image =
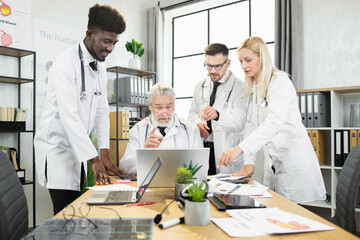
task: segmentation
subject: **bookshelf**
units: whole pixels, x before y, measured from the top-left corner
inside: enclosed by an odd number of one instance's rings
[[[336,164],[336,150],[337,139],[336,132],[341,131],[350,133],[351,130],[358,130],[358,141],[356,145],[360,145],[359,132],[360,134],[360,127],[354,127],[350,126],[350,104],[360,104],[360,86],[351,86],[347,87],[328,88],[318,89],[297,90],[299,96],[303,93],[324,92],[329,94],[330,125],[328,126],[316,128],[315,127],[307,128],[308,131],[315,130],[323,131],[325,135],[325,163],[320,165],[321,171],[323,175],[325,186],[327,191],[330,196],[330,201],[326,202],[322,201],[317,201],[309,203],[303,204],[306,207],[322,216],[331,217],[335,214],[336,206],[336,189],[337,183],[342,167]],[[357,219],[360,219],[360,206],[357,206],[356,213],[357,211]],[[350,150],[350,138],[348,138],[349,152]],[[345,150],[341,150],[343,154]],[[340,143],[344,146],[343,142]]]
[[[36,217],[35,160],[35,155],[33,147],[33,141],[35,133],[35,116],[36,76],[36,52],[32,51],[7,47],[0,46],[0,55],[4,63],[6,62],[6,66],[15,65],[8,68],[14,69],[14,71],[10,71],[6,68],[1,69],[0,74],[0,84],[3,91],[7,91],[3,89],[13,89],[16,96],[10,106],[3,106],[4,102],[10,103],[4,99],[0,100],[0,107],[27,108],[27,121],[0,121],[0,135],[6,140],[7,138],[14,139],[14,146],[8,146],[11,147],[15,147],[17,151],[17,159],[21,169],[25,169],[25,180],[20,182],[24,185],[25,194],[31,192],[30,195],[33,199],[29,199],[29,194],[26,194],[28,198],[28,205],[33,207],[28,209],[30,215],[32,211],[32,218],[33,226],[36,227]]]
[[[108,76],[108,92],[109,104],[115,111],[115,116],[109,116],[115,119],[110,126],[110,130],[112,137],[110,137],[110,156],[115,162],[117,166],[119,166],[119,162],[126,149],[128,138],[128,131],[135,122],[134,119],[140,119],[147,116],[146,115],[148,111],[147,102],[147,92],[156,82],[156,73],[154,72],[128,68],[117,66],[107,68]],[[129,115],[130,120],[125,128],[127,133],[120,135],[119,128],[122,128],[123,122],[120,118],[120,110],[126,110],[131,113]]]

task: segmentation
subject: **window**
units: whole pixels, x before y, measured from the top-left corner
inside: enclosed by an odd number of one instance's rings
[[[203,66],[205,60],[203,50],[208,44],[218,42],[226,44],[230,50],[229,57],[232,61],[229,69],[235,73],[240,79],[244,78],[237,55],[237,47],[244,39],[250,36],[259,36],[266,42],[273,60],[274,61],[275,0],[253,0],[231,1],[215,1],[207,0],[208,6],[202,2],[199,10],[196,6],[198,4],[192,4],[191,9],[185,6],[182,15],[177,9],[177,15],[171,17],[172,21],[172,67],[172,85],[176,92],[176,112],[182,117],[187,118],[195,85],[207,76],[207,72]]]

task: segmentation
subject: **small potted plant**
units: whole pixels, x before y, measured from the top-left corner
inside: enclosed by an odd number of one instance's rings
[[[192,163],[192,159],[187,167],[187,164],[185,163],[183,163],[184,168],[186,168],[190,170],[193,178],[195,175],[202,166],[203,165],[198,166],[198,163],[194,165]]]
[[[200,182],[194,182],[187,188],[187,192],[189,197],[189,199],[185,201],[185,223],[188,225],[197,226],[201,226],[209,224],[210,220],[210,212],[209,201],[205,198],[208,191],[208,184],[202,181]]]
[[[191,172],[191,170],[186,167],[179,167],[176,172],[175,187],[175,199],[178,199],[183,188],[185,188],[188,184],[192,182],[192,178],[193,176]]]
[[[132,39],[132,41],[127,41],[125,45],[127,51],[132,53],[133,55],[133,59],[130,59],[129,62],[129,68],[140,69],[140,60],[135,56],[142,57],[144,53],[144,50],[143,43],[140,43]]]

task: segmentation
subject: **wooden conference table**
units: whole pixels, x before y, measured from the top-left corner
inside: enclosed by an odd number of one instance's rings
[[[281,210],[303,216],[336,228],[334,230],[318,232],[279,235],[271,235],[258,237],[242,238],[243,239],[312,239],[310,240],[324,239],[328,240],[332,239],[336,240],[355,239],[359,239],[355,236],[317,215],[274,192],[270,190],[270,193],[274,196],[271,198],[255,198],[260,202],[264,204],[268,207],[276,207]],[[169,239],[173,240],[200,239],[233,239],[224,232],[212,222],[210,220],[210,224],[205,226],[190,226],[183,224],[178,225],[164,229],[160,229],[157,225],[154,225],[153,232],[153,239]],[[105,207],[113,208],[117,210],[121,217],[146,217],[153,218],[164,209],[167,204],[170,203],[174,196],[174,188],[151,188],[151,191],[144,194],[140,202],[146,202],[155,201],[156,204],[140,206],[136,206],[126,207],[118,205],[110,205]],[[166,209],[162,216],[162,222],[184,216],[184,211],[179,209],[175,201]],[[88,217],[104,217],[113,218],[117,217],[115,213],[106,209],[102,209],[98,207],[92,207]],[[89,190],[71,204],[75,207],[76,211],[82,202],[86,202],[94,190]],[[227,212],[219,212],[210,202],[210,217],[228,217]],[[63,218],[61,211],[55,218]],[[136,186],[136,182],[131,185]]]

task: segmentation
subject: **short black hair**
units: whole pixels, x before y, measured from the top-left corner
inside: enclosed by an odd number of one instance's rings
[[[90,8],[88,18],[89,16],[88,23],[88,27],[87,25],[88,30],[92,30],[93,31],[97,29],[104,31],[120,34],[125,31],[126,25],[125,19],[124,18],[118,11],[118,10],[110,6],[106,5],[101,5],[97,4]]]
[[[220,53],[224,56],[227,57],[229,53],[227,46],[221,43],[214,43],[207,46],[204,51],[205,55],[208,55],[213,56]]]

